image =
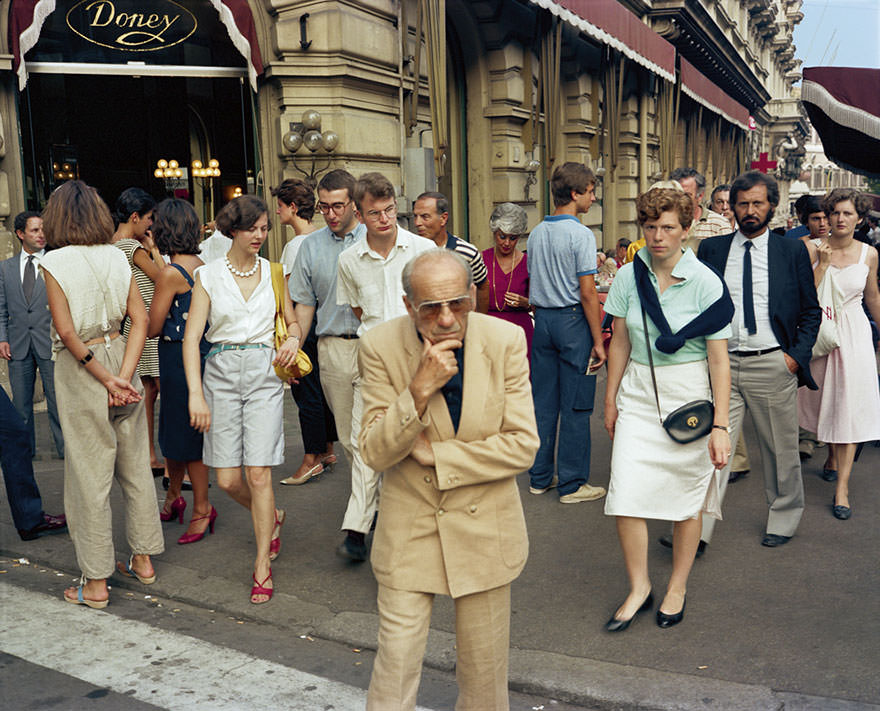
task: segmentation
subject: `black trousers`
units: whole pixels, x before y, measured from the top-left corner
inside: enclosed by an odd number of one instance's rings
[[[338,438],[333,415],[326,401],[320,384],[317,344],[317,338],[313,327],[301,348],[309,357],[313,366],[312,372],[291,387],[292,395],[298,407],[298,413],[305,453],[310,454],[321,454],[325,452],[328,442],[335,442]]]

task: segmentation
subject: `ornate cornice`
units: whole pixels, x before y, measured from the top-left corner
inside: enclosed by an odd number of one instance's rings
[[[682,55],[704,74],[726,90],[730,96],[753,112],[770,100],[770,94],[763,82],[769,74],[758,62],[758,58],[748,39],[751,33],[742,36],[734,31],[733,35],[745,44],[737,48],[725,32],[724,20],[717,21],[699,0],[655,0],[647,15],[652,28],[675,46]],[[745,0],[750,12],[759,13],[772,7],[770,0]],[[771,13],[773,21],[776,15]]]

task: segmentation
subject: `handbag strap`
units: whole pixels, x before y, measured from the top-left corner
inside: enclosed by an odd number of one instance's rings
[[[275,312],[275,333],[277,341],[281,341],[286,340],[288,334],[286,321],[284,316],[283,305],[283,290],[285,286],[283,271],[283,266],[279,263],[270,263],[270,272],[275,300],[276,309]]]
[[[650,340],[648,336],[648,331],[646,313],[644,307],[640,301],[640,306],[642,317],[644,335],[647,349],[653,387],[658,414],[658,417],[661,425],[664,424],[659,402],[659,396],[657,386],[651,347]]]

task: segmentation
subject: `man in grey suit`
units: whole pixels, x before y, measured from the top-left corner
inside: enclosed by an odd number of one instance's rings
[[[58,456],[64,457],[64,442],[56,408],[54,384],[54,364],[51,358],[50,319],[45,283],[39,271],[39,262],[46,249],[41,216],[35,212],[24,212],[15,217],[14,228],[22,247],[20,254],[0,263],[0,355],[8,361],[13,403],[23,420],[30,434],[31,456],[36,453],[33,411],[33,395],[37,368],[39,369],[48,408],[51,429]]]

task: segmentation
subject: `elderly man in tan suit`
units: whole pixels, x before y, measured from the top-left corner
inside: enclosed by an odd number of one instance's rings
[[[366,708],[371,711],[414,709],[434,595],[450,595],[455,601],[457,648],[458,710],[486,711],[508,709],[507,675],[510,610],[510,583],[524,567],[529,547],[516,476],[531,465],[539,445],[529,383],[524,331],[502,320],[472,312],[476,292],[467,263],[449,250],[431,250],[413,259],[402,273],[408,315],[377,326],[361,338],[360,359],[364,412],[360,443],[363,459],[374,469],[385,472],[371,561],[378,582],[379,638]]]

